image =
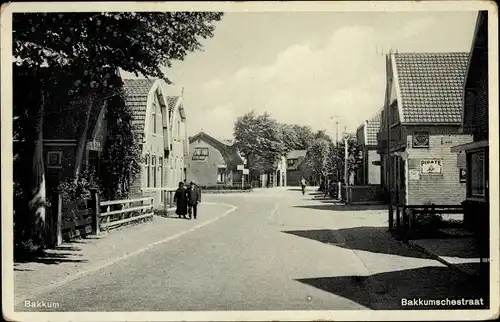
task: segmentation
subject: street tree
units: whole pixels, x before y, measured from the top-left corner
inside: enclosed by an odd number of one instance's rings
[[[26,154],[32,156],[25,169],[29,169],[30,182],[25,195],[28,201],[27,217],[23,221],[31,223],[30,238],[36,244],[43,244],[43,231],[45,227],[46,194],[43,155],[43,123],[47,102],[51,100],[51,87],[58,71],[67,69],[71,75],[77,69],[86,77],[72,80],[75,88],[71,90],[80,93],[76,100],[82,102],[73,108],[82,108],[86,113],[83,129],[79,137],[74,175],[78,176],[80,167],[88,115],[95,101],[96,89],[106,87],[102,68],[106,67],[113,70],[120,68],[125,71],[150,77],[166,78],[161,67],[170,67],[173,60],[183,60],[186,54],[202,48],[201,40],[212,37],[215,29],[215,23],[221,19],[223,13],[213,12],[171,12],[163,13],[149,12],[141,13],[127,12],[125,13],[16,13],[13,17],[13,56],[15,63],[14,74],[23,73],[36,80],[33,92],[36,97],[30,103],[16,108],[27,124],[16,128],[31,129],[24,134],[24,142],[28,142]],[[16,86],[13,91],[23,91],[25,87]]]
[[[334,147],[333,152],[332,150],[333,169],[338,170],[343,176],[345,169],[345,140],[347,140],[348,146],[347,164],[348,176],[356,172],[363,164],[362,147],[359,143],[354,135],[348,134],[339,142],[338,146]]]
[[[320,176],[323,178],[327,176],[330,172],[332,167],[331,152],[332,143],[328,139],[324,137],[317,137],[313,142],[307,150],[305,159],[308,166],[312,169],[315,174]]]
[[[293,128],[297,138],[297,144],[296,149],[301,150],[307,150],[312,143],[314,139],[314,133],[311,127],[303,125],[294,124],[292,127]]]
[[[267,113],[258,115],[254,110],[242,116],[237,118],[234,128],[235,145],[247,160],[247,165],[250,170],[254,172],[269,172],[276,168],[280,157],[283,156],[290,147],[284,144],[283,126],[280,124]]]
[[[282,143],[284,147],[284,152],[287,153],[293,150],[300,149],[302,144],[301,139],[294,125],[292,125],[284,123],[280,123],[279,126],[280,126],[281,136]]]

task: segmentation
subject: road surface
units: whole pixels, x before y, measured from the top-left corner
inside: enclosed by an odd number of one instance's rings
[[[401,305],[402,298],[475,297],[478,293],[470,281],[451,269],[390,238],[385,231],[387,226],[387,212],[383,210],[347,209],[319,200],[312,189],[303,197],[299,189],[287,188],[257,190],[250,193],[219,195],[205,195],[198,220],[160,219],[176,225],[177,232],[170,231],[156,237],[159,242],[109,262],[35,296],[31,296],[28,300],[59,304],[57,311],[134,311],[251,310],[345,310],[368,309],[405,309]],[[16,311],[51,311],[51,308],[29,308],[21,302],[16,305]],[[149,226],[145,225],[141,234],[148,235]],[[216,203],[220,204],[216,211],[210,210]],[[117,233],[126,235],[128,227]]]

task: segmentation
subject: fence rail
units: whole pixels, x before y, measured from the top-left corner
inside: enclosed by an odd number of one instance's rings
[[[125,224],[134,221],[147,219],[153,217],[153,197],[149,197],[147,198],[120,200],[108,201],[99,202],[99,215],[97,216],[99,223],[99,229],[109,229],[110,227]],[[101,212],[102,208],[106,208],[105,212]],[[148,205],[144,203],[149,202]],[[118,209],[112,209],[114,208],[120,208]]]
[[[120,200],[100,201],[99,196],[97,191],[92,191],[92,198],[71,202],[63,202],[62,198],[60,194],[56,196],[53,210],[47,219],[46,240],[47,245],[55,246],[60,245],[65,241],[78,237],[83,237],[92,234],[98,236],[101,230],[109,230],[127,223],[152,219],[154,214],[153,210],[154,202],[153,204],[154,197]]]
[[[431,214],[435,215],[452,214],[464,214],[464,207],[461,205],[400,205],[396,207],[396,229],[402,232],[404,240],[406,241],[410,239],[414,236],[417,224],[417,220],[419,215]]]

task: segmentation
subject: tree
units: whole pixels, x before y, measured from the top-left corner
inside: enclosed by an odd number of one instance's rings
[[[344,174],[345,168],[345,139],[347,139],[348,145],[348,156],[347,158],[348,162],[347,167],[349,176],[357,171],[361,167],[363,163],[362,154],[362,147],[357,140],[354,135],[349,134],[344,136],[343,140],[339,142],[338,147],[335,147],[334,151],[332,154],[334,162],[333,163],[333,169],[339,169],[340,173]]]
[[[300,149],[301,147],[301,141],[298,133],[294,125],[292,125],[284,123],[280,123],[279,126],[280,127],[281,137],[282,143],[284,147],[284,152],[287,153],[293,150]]]
[[[279,160],[286,152],[289,147],[284,145],[283,125],[281,125],[267,113],[261,115],[257,115],[254,110],[242,116],[237,118],[234,128],[235,145],[247,160],[247,165],[250,170],[258,172],[269,172],[275,169]]]
[[[296,149],[301,150],[307,150],[310,146],[312,143],[314,139],[314,133],[311,128],[312,127],[294,124],[292,127],[296,135],[297,139],[297,144]]]
[[[212,37],[215,27],[214,23],[222,18],[222,13],[214,12],[192,12],[140,13],[129,12],[125,13],[16,13],[13,17],[13,55],[18,68],[14,73],[21,71],[38,80],[33,92],[35,96],[27,105],[19,106],[19,102],[14,101],[17,110],[25,109],[27,113],[25,129],[29,129],[25,135],[25,153],[32,156],[26,164],[31,173],[26,195],[28,205],[26,222],[32,223],[30,231],[32,241],[37,244],[43,244],[43,229],[45,225],[45,211],[46,203],[43,155],[43,122],[47,101],[51,100],[51,87],[58,71],[63,70],[80,70],[87,78],[75,85],[75,89],[84,88],[78,101],[82,102],[86,118],[94,100],[94,88],[103,88],[104,80],[100,68],[107,67],[113,70],[121,69],[148,77],[165,78],[161,66],[170,67],[173,60],[183,60],[186,53],[202,49],[201,40]],[[80,151],[75,166],[76,175],[78,175]],[[80,138],[85,138],[85,121]],[[14,91],[24,91],[24,87],[14,87]],[[84,139],[78,141],[83,145]]]
[[[308,166],[312,169],[315,174],[325,177],[331,172],[332,166],[331,152],[332,150],[332,144],[327,138],[323,137],[316,138],[308,149],[306,155],[306,162]]]

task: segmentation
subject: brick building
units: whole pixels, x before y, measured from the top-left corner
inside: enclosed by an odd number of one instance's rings
[[[377,152],[377,134],[380,128],[380,120],[382,111],[378,111],[376,115],[359,126],[356,133],[356,138],[358,142],[362,147],[362,151],[363,165],[358,170],[355,175],[355,184],[358,185],[381,184],[380,156]]]
[[[238,165],[244,165],[244,161],[234,146],[233,142],[228,140],[219,140],[203,132],[201,132],[189,138],[189,148],[190,154],[186,160],[187,180],[192,180],[198,184],[204,186],[227,185],[237,185],[242,183],[243,170],[238,170]],[[248,178],[246,175],[245,182],[248,182]]]
[[[452,153],[466,154],[466,179],[467,193],[465,197],[465,224],[485,236],[489,230],[489,144],[489,124],[488,111],[489,107],[488,68],[488,12],[479,12],[475,30],[472,48],[470,54],[467,76],[464,86],[464,105],[462,117],[462,132],[473,136],[473,142],[452,147]]]
[[[468,53],[390,53],[386,58],[387,81],[386,88],[386,103],[381,116],[381,129],[378,140],[378,151],[381,155],[382,165],[382,182],[387,188],[389,180],[391,180],[392,205],[419,205],[427,203],[442,204],[459,204],[465,196],[466,186],[459,176],[465,161],[449,150],[451,146],[472,142],[472,135],[461,134],[462,93],[468,59]],[[389,148],[387,144],[387,128],[390,132]],[[390,158],[386,155],[390,148]]]
[[[168,188],[176,188],[178,182],[185,179],[184,157],[188,152],[186,118],[183,103],[183,94],[181,90],[169,85],[163,80],[159,79],[154,81],[143,79],[124,79],[124,87],[126,103],[132,112],[132,124],[138,139],[141,143],[144,161],[141,165],[141,171],[132,183],[130,193],[131,197],[146,196],[154,196],[154,204],[158,205],[163,202],[164,194],[161,192]]]

